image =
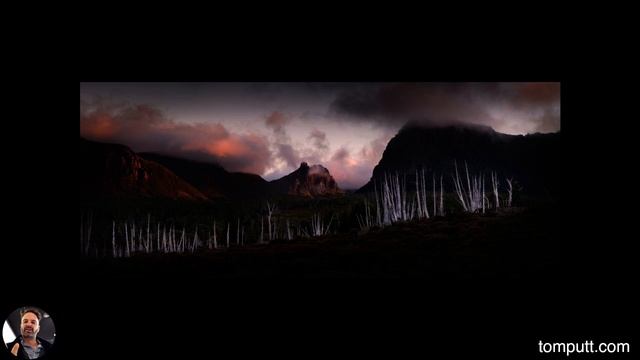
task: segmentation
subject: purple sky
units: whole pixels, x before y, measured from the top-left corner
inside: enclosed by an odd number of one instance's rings
[[[342,189],[358,188],[368,181],[388,142],[408,119],[431,123],[467,122],[488,125],[500,132],[511,134],[560,131],[560,83],[80,83],[80,134],[88,139],[125,144],[135,151],[150,151],[199,160],[218,163],[228,170],[256,173],[269,180],[281,177],[296,169],[302,161],[327,167]]]

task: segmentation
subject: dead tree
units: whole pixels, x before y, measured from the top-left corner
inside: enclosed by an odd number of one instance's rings
[[[271,219],[273,214],[276,209],[276,206],[271,204],[267,201],[267,211],[268,229],[269,241],[273,240],[272,225]]]
[[[507,203],[507,207],[511,207],[512,203],[512,196],[513,190],[512,183],[512,179],[506,179],[506,181],[508,185],[508,194]]]
[[[213,236],[214,248],[217,249],[218,247],[217,240],[216,227],[216,223],[214,218],[213,229]]]
[[[440,216],[444,216],[443,196],[443,179],[441,174],[440,181],[440,205],[439,214]]]
[[[228,222],[226,237],[226,243],[228,249],[230,245],[229,239],[229,235],[230,225]]]
[[[492,183],[493,191],[495,198],[495,208],[498,209],[499,207],[499,193],[498,191],[499,183],[497,175],[494,171],[491,175],[492,179]]]

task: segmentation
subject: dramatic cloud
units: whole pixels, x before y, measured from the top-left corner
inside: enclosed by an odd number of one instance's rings
[[[239,134],[231,133],[221,124],[198,123],[190,124],[179,123],[167,118],[158,109],[144,105],[132,106],[97,103],[91,105],[81,103],[80,128],[81,136],[94,140],[124,144],[139,152],[156,152],[198,160],[217,163],[229,170],[256,173],[262,173],[270,163],[271,157],[267,138],[254,134]]]
[[[296,169],[299,165],[301,161],[301,157],[298,150],[291,143],[291,139],[287,131],[286,126],[290,123],[291,117],[279,111],[275,111],[266,116],[265,125],[273,131],[274,138],[274,142],[273,146],[275,150],[276,157],[283,162],[290,169]]]
[[[265,122],[267,127],[271,128],[276,136],[281,137],[286,137],[286,133],[285,126],[289,122],[289,118],[282,113],[283,112],[275,111],[267,116]]]
[[[373,140],[367,145],[363,147],[358,151],[352,152],[345,147],[341,147],[332,154],[328,161],[325,162],[326,166],[340,187],[344,189],[357,189],[366,183],[372,177],[372,170],[379,161],[388,141],[392,135],[389,133]]]
[[[343,148],[338,149],[331,158],[330,160],[332,161],[343,162],[347,160],[350,156],[349,152],[346,148],[342,147]]]
[[[380,160],[388,142],[393,135],[389,133],[381,137],[372,140],[369,146],[363,147],[360,152],[360,156],[363,161],[370,165],[375,166]]]
[[[496,130],[510,133],[553,132],[560,130],[560,83],[395,83],[393,84],[375,84],[357,87],[340,92],[330,106],[332,112],[338,115],[347,115],[357,121],[372,121],[382,125],[398,126],[409,120],[419,121],[426,124],[475,123],[491,126]]]
[[[313,129],[308,138],[312,140],[314,146],[319,150],[327,150],[329,145],[328,144],[326,136],[326,133],[323,132],[317,129]]]
[[[301,163],[300,158],[297,151],[289,144],[278,144],[276,145],[278,152],[278,157],[285,161],[288,167],[294,169],[298,167]]]

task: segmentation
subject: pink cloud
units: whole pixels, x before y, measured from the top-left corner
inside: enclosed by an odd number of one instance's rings
[[[238,134],[229,132],[223,125],[199,123],[191,124],[179,123],[165,117],[161,111],[147,105],[125,106],[113,106],[101,104],[81,107],[80,126],[80,135],[93,140],[124,144],[139,152],[157,152],[201,161],[216,162],[229,171],[238,171],[262,174],[272,160],[268,141],[265,137],[254,134]]]
[[[286,115],[279,111],[275,111],[268,115],[265,122],[267,126],[273,130],[276,135],[286,136],[285,125],[289,122],[289,118]]]
[[[328,148],[328,143],[326,137],[326,133],[323,132],[317,129],[313,129],[307,139],[311,139],[313,141],[313,145],[319,150],[327,150]]]
[[[364,185],[372,176],[373,169],[379,162],[388,141],[393,135],[392,133],[386,133],[381,136],[371,141],[368,145],[364,146],[358,151],[350,151],[345,147],[341,147],[334,152],[326,163],[326,166],[340,187],[344,189],[357,189]]]

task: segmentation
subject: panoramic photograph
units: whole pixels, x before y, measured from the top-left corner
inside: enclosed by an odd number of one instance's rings
[[[85,269],[118,277],[138,276],[157,277],[192,275],[208,278],[400,278],[465,279],[541,279],[565,271],[560,204],[562,190],[560,82],[254,82],[144,82],[80,82],[80,194],[78,255]]]

